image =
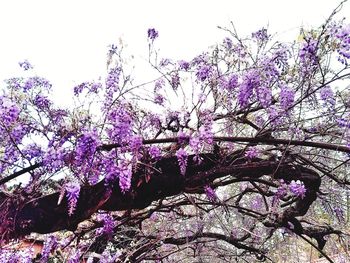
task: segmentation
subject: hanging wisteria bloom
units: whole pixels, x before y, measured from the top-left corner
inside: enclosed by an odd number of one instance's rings
[[[118,169],[119,185],[122,192],[125,193],[131,188],[132,170],[132,165],[130,161],[131,160],[123,159],[119,162],[118,167]]]
[[[80,192],[80,185],[76,183],[69,183],[65,185],[66,196],[68,200],[68,213],[70,216],[73,215],[74,212],[76,208]]]
[[[216,193],[212,187],[208,185],[204,187],[205,193],[209,201],[214,202],[216,202],[218,199],[218,197]]]
[[[188,153],[182,148],[176,152],[177,159],[180,167],[180,171],[182,175],[185,175],[187,166],[188,157]]]
[[[45,240],[44,245],[41,252],[42,257],[40,262],[42,263],[47,262],[47,261],[52,250],[54,250],[57,246],[58,245],[56,237],[52,235],[51,235]]]

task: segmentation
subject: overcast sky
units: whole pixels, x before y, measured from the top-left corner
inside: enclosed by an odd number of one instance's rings
[[[160,36],[157,44],[164,56],[180,59],[188,59],[204,50],[208,46],[223,38],[223,33],[216,26],[229,26],[231,20],[234,24],[240,35],[246,35],[255,30],[268,25],[271,33],[279,32],[281,37],[293,40],[299,26],[319,26],[341,1],[335,0],[246,0],[242,1],[228,0],[205,1],[195,0],[183,0],[169,1],[165,0],[115,1],[104,0],[94,1],[62,0],[58,1],[42,0],[1,0],[0,5],[0,80],[15,75],[18,70],[18,62],[27,59],[34,65],[37,73],[46,77],[53,82],[55,91],[65,96],[74,85],[84,80],[96,79],[106,71],[106,53],[108,44],[117,43],[120,37],[128,47],[129,53],[134,53],[136,57],[146,56],[147,44],[146,34],[148,28],[153,27],[159,31]],[[350,13],[350,1],[342,11],[340,17]]]

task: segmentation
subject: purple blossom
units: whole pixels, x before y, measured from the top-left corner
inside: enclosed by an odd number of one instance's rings
[[[114,229],[116,226],[114,218],[109,214],[101,214],[99,215],[98,216],[98,220],[103,222],[103,227],[98,229],[97,228],[96,234],[99,235],[104,234],[108,236],[109,236],[113,235]]]
[[[282,109],[287,110],[293,105],[294,101],[295,92],[291,89],[285,86],[283,86],[282,88],[281,86],[280,97],[280,105]]]
[[[317,66],[317,60],[318,62],[317,54],[317,50],[318,42],[316,39],[308,38],[309,39],[305,39],[299,52],[299,56],[301,64],[301,72],[303,75],[307,75],[311,73]]]
[[[129,141],[129,147],[132,152],[137,153],[139,152],[143,144],[143,140],[142,137],[138,136],[132,136]]]
[[[51,102],[47,97],[40,94],[39,94],[37,95],[36,95],[33,102],[35,106],[36,106],[40,109],[42,110],[47,109],[50,107],[51,103]]]
[[[119,77],[120,79],[121,68],[119,67],[115,67],[109,70],[108,75],[106,81],[106,87],[108,94],[108,96],[111,96],[113,92],[115,92],[118,90],[119,86]]]
[[[149,149],[149,153],[152,159],[156,160],[160,160],[161,156],[161,151],[159,147],[152,145]]]
[[[242,84],[240,85],[237,100],[238,98],[238,103],[242,109],[243,108],[247,106],[253,94],[253,90],[258,87],[260,86],[260,78],[258,72],[253,71],[249,71],[244,77]]]
[[[79,163],[84,163],[90,160],[93,155],[96,151],[97,148],[100,143],[96,129],[92,131],[85,131],[79,139],[77,144],[76,151],[76,162]]]
[[[178,74],[176,73],[175,75],[174,73],[171,77],[171,85],[174,90],[177,90],[178,86],[179,88],[180,82],[180,78]]]
[[[190,63],[183,60],[180,60],[178,63],[181,70],[183,70],[188,71],[190,67]]]
[[[286,195],[288,191],[288,189],[286,183],[282,180],[281,179],[280,185],[277,189],[277,190],[272,200],[272,205],[275,206],[278,204],[279,200],[286,196]]]
[[[149,28],[147,32],[148,34],[148,38],[153,41],[159,36],[158,30],[157,32],[156,29],[152,28],[150,28],[150,30]]]
[[[259,87],[257,90],[257,97],[260,104],[265,108],[269,107],[271,105],[272,99],[272,94],[271,89],[264,87]]]
[[[155,103],[162,106],[164,105],[165,100],[164,96],[158,93],[155,93],[154,96],[154,103]]]
[[[110,139],[115,142],[118,143],[125,143],[131,135],[132,133],[132,119],[129,113],[126,109],[124,105],[119,105],[121,106],[118,106],[114,109],[110,110],[108,117],[109,122],[110,120],[111,127],[108,128],[107,133]]]
[[[41,156],[42,156],[43,152],[40,146],[36,144],[32,143],[25,147],[22,151],[22,153],[27,159],[32,160],[33,158],[37,158]]]
[[[77,249],[75,249],[75,251],[71,253],[69,258],[68,259],[68,263],[80,263],[81,251],[80,251]]]
[[[292,193],[296,196],[302,198],[306,197],[305,196],[306,190],[305,186],[303,182],[299,180],[296,181],[294,180],[293,179],[289,185],[289,188]]]
[[[26,71],[33,68],[33,67],[29,62],[28,60],[23,60],[25,61],[19,62],[19,66]]]
[[[39,87],[43,88],[48,90],[51,89],[52,85],[47,79],[41,77],[35,76],[27,79],[24,84],[23,91],[25,92],[34,88]]]
[[[76,183],[69,183],[65,185],[66,196],[68,200],[68,212],[69,216],[73,215],[74,212],[76,208],[79,196],[80,190],[80,185]]]
[[[326,86],[321,89],[320,90],[320,96],[323,102],[324,102],[324,106],[333,109],[335,105],[336,101],[333,90],[332,90],[330,86]]]
[[[232,39],[231,39],[227,37],[223,40],[223,42],[224,46],[229,50],[231,50],[233,46],[233,44]]]
[[[56,249],[57,245],[58,245],[56,237],[52,235],[51,235],[45,240],[41,253],[42,257],[41,258],[40,263],[46,263],[52,250]]]
[[[177,135],[179,144],[183,144],[187,142],[188,142],[188,141],[190,137],[190,136],[182,131],[179,131]]]
[[[162,58],[160,61],[159,66],[161,67],[165,67],[169,65],[170,63],[171,65],[171,63],[170,59],[166,58]]]
[[[122,159],[119,164],[118,166],[118,170],[119,184],[120,188],[123,193],[126,193],[131,187],[132,171],[132,167],[131,163],[126,160],[127,159]]]
[[[0,95],[0,116],[3,123],[3,125],[10,126],[16,121],[19,116],[20,110],[16,104],[9,99],[5,97],[1,97]]]
[[[44,163],[46,169],[50,172],[54,172],[57,171],[63,167],[66,153],[64,150],[65,149],[59,148],[49,147],[43,157],[43,165]]]
[[[255,147],[249,147],[245,154],[246,157],[251,160],[258,157],[259,154],[259,150]]]
[[[176,152],[176,156],[179,164],[181,174],[184,175],[186,174],[187,163],[188,159],[188,153],[182,148],[181,148]]]
[[[212,68],[208,65],[203,65],[199,67],[196,73],[197,78],[198,80],[203,82],[204,81],[210,77],[212,73]]]
[[[209,201],[214,202],[216,202],[218,199],[218,197],[216,193],[213,188],[208,185],[207,184],[204,188],[205,193]]]
[[[162,89],[165,83],[164,79],[162,78],[160,79],[159,79],[155,82],[154,91],[157,92]]]
[[[339,55],[338,59],[342,64],[347,65],[348,65],[348,61],[346,60],[350,59],[350,25],[346,25],[341,28],[336,35],[336,37],[338,41],[338,46],[337,51]]]
[[[263,28],[253,33],[252,34],[252,38],[258,42],[260,44],[267,42],[269,39],[269,35],[267,33],[267,29]]]

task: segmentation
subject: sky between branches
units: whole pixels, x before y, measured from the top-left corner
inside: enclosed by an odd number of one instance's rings
[[[297,0],[291,1],[269,0],[257,0],[235,1],[230,0],[208,1],[188,1],[184,0],[170,1],[159,0],[141,1],[114,1],[110,0],[96,1],[65,0],[59,1],[36,0],[30,1],[22,0],[0,1],[0,80],[18,75],[21,71],[17,62],[27,59],[34,65],[36,73],[47,78],[53,83],[56,100],[61,103],[66,102],[73,86],[83,81],[96,79],[106,73],[106,53],[110,44],[119,43],[121,38],[129,53],[135,55],[136,60],[131,63],[145,62],[147,58],[147,29],[154,26],[160,33],[157,45],[161,50],[163,56],[178,59],[190,59],[216,42],[220,42],[226,34],[216,26],[229,27],[232,21],[241,37],[267,25],[270,33],[278,33],[276,39],[294,41],[301,26],[311,27],[322,24],[340,1],[318,0]],[[346,4],[338,18],[350,13],[350,4]],[[149,80],[146,75],[144,81]]]

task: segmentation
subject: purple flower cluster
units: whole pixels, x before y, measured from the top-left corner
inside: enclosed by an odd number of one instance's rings
[[[63,167],[66,154],[66,153],[63,148],[58,148],[50,147],[46,152],[43,157],[43,163],[48,171],[50,172],[54,172],[57,171]]]
[[[258,42],[260,44],[262,44],[268,41],[269,40],[269,36],[267,32],[267,29],[263,28],[253,33],[252,34],[252,38]]]
[[[106,81],[106,87],[108,95],[109,96],[111,96],[113,92],[115,92],[118,90],[119,86],[119,81],[121,70],[121,68],[119,67],[114,67],[113,69],[112,67],[108,73],[108,75]]]
[[[23,60],[25,61],[19,62],[19,65],[22,69],[26,71],[33,68],[33,67],[29,62],[28,60]]]
[[[337,32],[336,37],[337,38],[339,43],[338,44],[337,53],[338,51],[339,57],[338,59],[342,64],[347,65],[348,65],[348,61],[346,60],[350,59],[350,24],[345,26],[344,26]]]
[[[207,184],[204,188],[205,193],[209,201],[214,202],[216,202],[218,199],[218,197],[216,193],[212,187],[208,185]]]
[[[248,147],[250,148],[246,151],[245,156],[250,160],[251,160],[258,157],[259,153],[259,150],[255,147]]]
[[[97,148],[100,143],[96,129],[92,131],[85,131],[79,139],[76,148],[76,163],[80,164],[88,162],[96,151]]]
[[[223,40],[223,44],[227,50],[231,50],[233,46],[233,42],[232,39],[231,39],[227,37]]]
[[[187,165],[188,157],[188,153],[182,148],[181,148],[176,152],[176,156],[179,164],[181,174],[184,175],[186,174]]]
[[[24,92],[25,92],[34,88],[40,87],[45,89],[47,90],[51,89],[52,85],[47,79],[41,77],[35,76],[33,77],[31,77],[26,80],[23,87],[22,87]]]
[[[17,119],[19,116],[20,110],[16,104],[9,99],[5,97],[0,96],[0,114],[1,120],[3,125],[7,126],[11,126]]]
[[[125,193],[131,188],[132,170],[132,165],[128,160],[124,159],[122,159],[119,163],[118,167],[118,171],[117,171],[119,179],[119,186],[122,192]]]
[[[83,92],[85,90],[89,93],[98,93],[101,88],[102,88],[102,84],[101,83],[91,82],[84,82],[74,87],[74,92],[75,96],[77,96]],[[109,72],[113,75],[108,75],[106,83],[106,85],[108,81],[109,88],[111,85],[115,85],[115,82],[119,83],[118,82],[119,79],[117,80],[114,79],[118,76],[112,74],[112,71]],[[114,89],[115,88],[111,89],[114,90]]]
[[[317,60],[318,62],[317,53],[318,40],[311,38],[306,38],[308,39],[305,39],[299,52],[299,56],[301,64],[301,72],[303,75],[307,75],[311,73],[317,66]]]
[[[107,129],[107,133],[110,139],[116,143],[123,143],[127,142],[132,133],[132,119],[129,113],[124,105],[120,105],[109,111],[108,119],[110,122],[111,127]]]
[[[289,190],[296,196],[302,198],[306,197],[305,196],[306,191],[307,191],[303,182],[299,180],[296,181],[294,180],[293,179],[289,185]]]
[[[179,88],[180,82],[180,78],[178,74],[179,73],[176,73],[172,75],[171,78],[171,85],[174,90],[177,90],[178,86]]]
[[[115,221],[113,218],[110,214],[101,214],[98,216],[98,220],[103,222],[103,227],[98,229],[97,229],[96,233],[97,235],[101,235],[104,234],[108,236],[112,235],[116,226]]]
[[[65,187],[66,195],[68,202],[68,213],[70,216],[73,215],[74,212],[76,208],[79,196],[80,190],[80,185],[76,183],[67,183]]]
[[[159,147],[152,145],[149,149],[149,153],[152,159],[157,161],[160,160],[161,156],[161,151]]]
[[[295,93],[292,89],[285,86],[282,86],[280,91],[280,95],[279,100],[280,98],[280,105],[283,110],[287,110],[293,105],[294,101]]]
[[[179,64],[179,68],[182,70],[188,71],[190,67],[190,63],[183,60],[181,60],[177,63]]]
[[[45,96],[40,94],[37,94],[34,99],[33,104],[34,102],[34,105],[38,107],[38,109],[42,110],[46,110],[49,109],[50,105],[51,105],[51,101]]]
[[[259,73],[255,71],[252,70],[247,73],[244,77],[242,84],[240,85],[237,100],[238,98],[238,103],[242,109],[247,106],[253,94],[254,89],[258,88],[260,85],[260,80]]]
[[[155,28],[150,28],[149,30],[148,28],[147,35],[148,33],[148,38],[153,41],[159,36],[158,30],[157,32]]]
[[[56,249],[57,245],[58,245],[56,237],[52,235],[51,235],[45,240],[41,253],[42,257],[40,262],[43,263],[47,262],[50,254],[52,250]]]
[[[213,70],[211,66],[207,65],[204,64],[204,65],[199,66],[199,67],[196,73],[196,76],[198,80],[203,82],[204,81],[208,79],[211,75]]]
[[[272,100],[272,92],[270,88],[263,87],[259,87],[258,89],[257,87],[257,97],[259,102],[264,108],[268,108],[271,104]]]
[[[324,106],[330,109],[334,109],[336,101],[333,90],[332,90],[330,86],[326,86],[321,89],[320,90],[320,95],[321,99],[324,103]]]

